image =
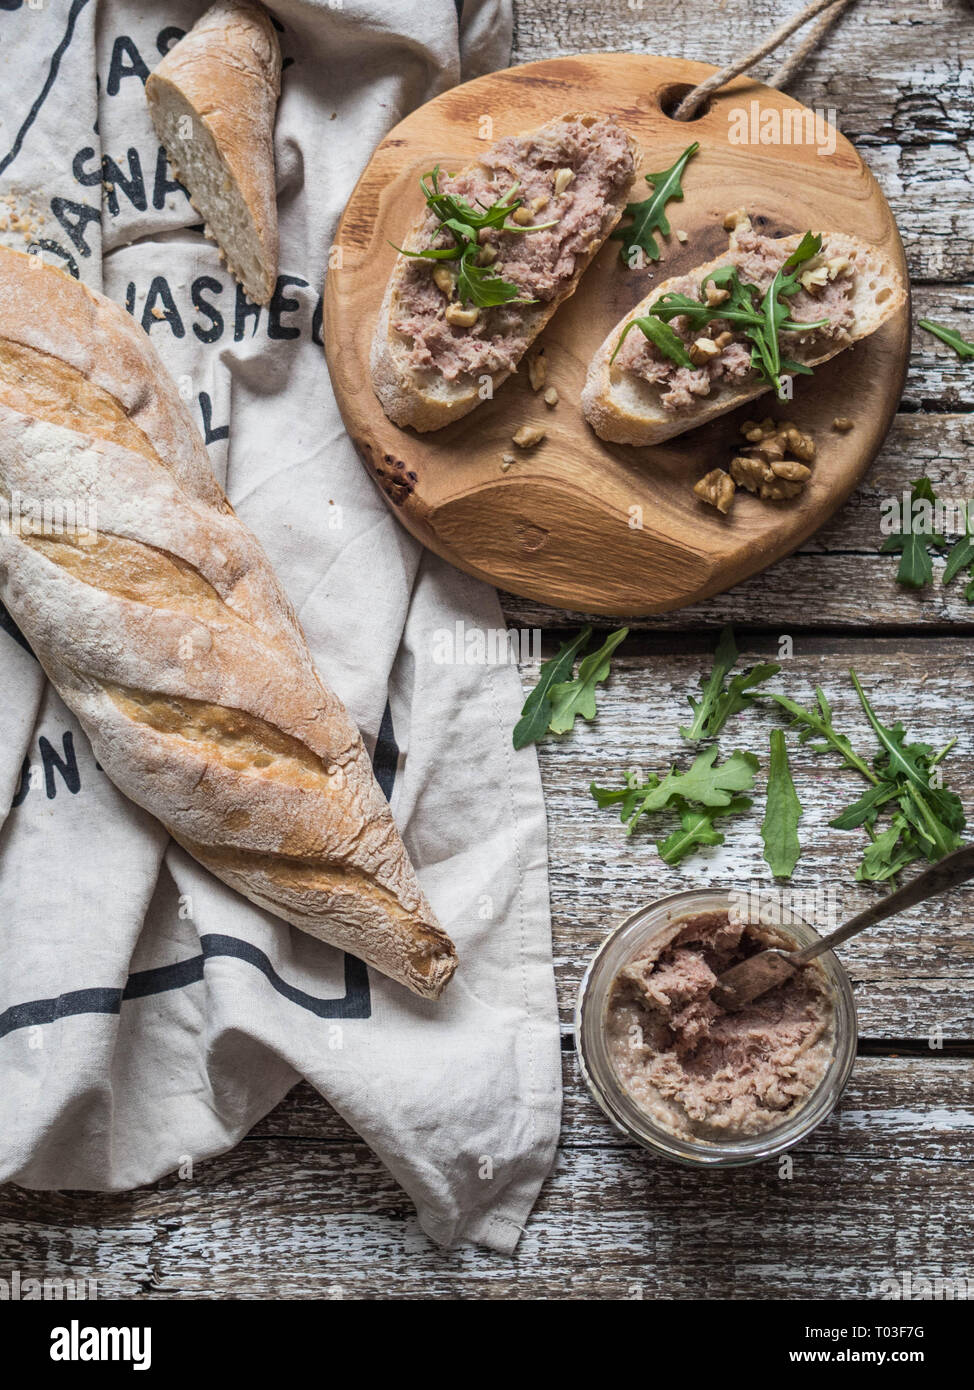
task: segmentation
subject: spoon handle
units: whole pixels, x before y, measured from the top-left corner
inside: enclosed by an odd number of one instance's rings
[[[790,959],[797,965],[804,964],[876,923],[974,878],[974,845],[967,845],[951,853],[922,873],[912,881],[864,910],[821,940],[791,955]]]

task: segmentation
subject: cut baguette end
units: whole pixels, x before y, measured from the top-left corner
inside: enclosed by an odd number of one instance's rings
[[[152,121],[172,167],[205,224],[206,232],[220,247],[228,267],[253,302],[266,306],[273,295],[277,277],[278,237],[273,129],[280,88],[281,55],[276,33],[267,12],[253,0],[219,1],[168,51],[146,82],[146,97]]]
[[[272,297],[276,282],[278,253],[276,219],[273,226],[258,227],[256,216],[248,204],[203,116],[171,80],[153,72],[146,82],[146,97],[153,124],[176,178],[185,186],[191,203],[204,222],[206,236],[217,244],[225,256],[227,267],[253,302],[265,307]],[[182,121],[189,120],[194,133],[192,141],[178,137]]]

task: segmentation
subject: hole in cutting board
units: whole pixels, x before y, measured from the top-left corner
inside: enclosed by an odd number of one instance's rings
[[[685,83],[669,85],[659,93],[659,103],[664,115],[671,120],[675,118],[675,113],[684,98],[695,89],[693,84]],[[711,108],[711,102],[708,97],[687,121],[681,121],[680,124],[691,124],[708,114]]]

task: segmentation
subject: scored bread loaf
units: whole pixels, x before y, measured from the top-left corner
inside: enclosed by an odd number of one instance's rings
[[[275,289],[278,261],[278,237],[273,130],[280,90],[281,52],[272,22],[261,6],[249,0],[218,0],[165,56],[146,82],[146,96],[154,126],[172,167],[225,256],[227,265],[253,301],[266,306]]]
[[[102,768],[123,793],[159,819],[178,843],[218,877],[260,906],[318,938],[351,952],[420,995],[437,998],[457,967],[456,952],[422,893],[358,732],[338,698],[320,682],[294,612],[257,540],[237,518],[211,471],[202,439],[147,336],[118,305],[29,256],[0,247],[0,496],[10,523],[0,527],[0,597],[62,697],[83,725]],[[94,534],[12,523],[25,498],[95,521]]]

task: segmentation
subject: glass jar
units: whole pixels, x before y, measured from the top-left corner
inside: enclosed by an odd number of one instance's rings
[[[612,986],[620,969],[678,921],[701,913],[734,910],[741,897],[726,890],[704,889],[679,892],[641,907],[611,932],[590,963],[580,986],[575,1021],[576,1048],[582,1073],[597,1103],[620,1131],[647,1148],[689,1166],[725,1167],[753,1163],[780,1153],[801,1141],[833,1111],[846,1085],[854,1064],[857,1045],[857,1021],[851,981],[833,952],[826,952],[816,960],[831,988],[834,1016],[831,1060],[821,1080],[807,1098],[775,1126],[760,1133],[712,1141],[680,1138],[663,1128],[630,1097],[617,1078],[606,1043],[605,1017]],[[801,947],[820,938],[814,928],[791,915],[793,920],[772,930]]]

